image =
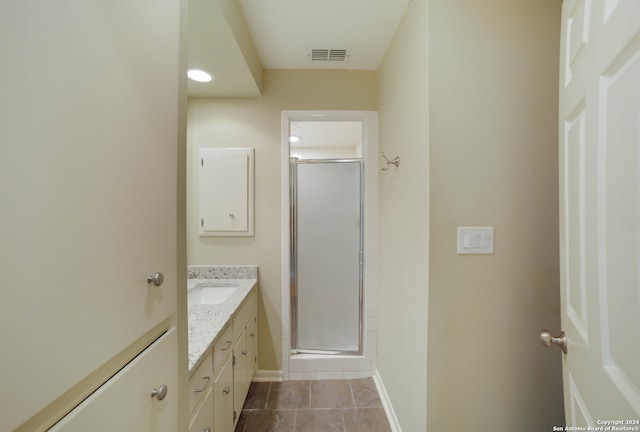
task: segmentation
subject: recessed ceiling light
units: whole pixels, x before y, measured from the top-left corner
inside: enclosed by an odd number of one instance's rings
[[[189,78],[195,81],[199,82],[203,82],[203,83],[212,81],[214,79],[213,75],[205,71],[198,69],[189,69],[187,74]]]
[[[300,141],[301,138],[298,136],[292,135],[289,137],[289,141],[292,143],[294,143]]]

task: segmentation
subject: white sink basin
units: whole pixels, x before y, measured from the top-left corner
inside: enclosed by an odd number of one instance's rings
[[[205,305],[220,304],[224,303],[235,291],[238,287],[238,285],[227,283],[214,283],[194,288],[188,291],[188,305],[194,305],[201,304]]]

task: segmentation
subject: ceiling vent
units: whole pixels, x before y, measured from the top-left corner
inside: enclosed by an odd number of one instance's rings
[[[349,58],[351,49],[349,48],[310,48],[308,55],[312,62],[347,62]]]

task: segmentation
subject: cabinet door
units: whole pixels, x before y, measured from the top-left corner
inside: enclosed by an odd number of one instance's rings
[[[249,386],[247,370],[248,366],[247,335],[246,329],[243,330],[234,347],[234,351],[235,363],[233,371],[234,379],[234,408],[237,413],[241,411]]]
[[[247,379],[249,383],[249,387],[257,369],[257,316],[254,314],[250,319],[247,325],[247,351],[248,355],[247,374]]]
[[[213,391],[211,386],[202,404],[194,414],[189,427],[189,432],[212,432],[214,426],[213,422],[214,418],[213,413],[214,409],[213,398]]]
[[[177,367],[176,351],[177,347],[176,330],[172,330],[149,347],[53,427],[50,432],[88,432],[140,431],[171,432],[178,430],[177,417],[177,402],[178,392],[176,371]],[[168,386],[166,396],[161,400],[151,396],[152,391],[162,385]]]
[[[233,372],[232,356],[228,357],[214,383],[214,414],[215,432],[233,432],[235,418],[234,411]]]
[[[199,152],[199,178],[198,185],[199,219],[199,232],[201,236],[253,236],[253,148],[201,148]]]
[[[0,127],[5,145],[0,160],[0,240],[0,283],[4,292],[0,307],[0,338],[4,355],[0,355],[0,430],[13,430],[176,312],[177,164],[180,111],[179,82],[183,79],[180,64],[180,0],[99,0],[93,1],[59,0],[55,1],[0,2],[0,15],[3,94],[0,104]],[[165,282],[159,287],[147,283],[147,275],[162,271]],[[40,70],[47,64],[45,75],[25,72]]]

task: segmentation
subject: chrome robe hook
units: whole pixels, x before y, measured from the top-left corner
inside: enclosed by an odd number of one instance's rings
[[[386,166],[380,170],[384,171],[388,170],[390,167],[390,165],[394,165],[399,168],[400,160],[399,156],[397,156],[391,160],[387,158],[384,154],[384,152],[382,152],[382,156],[386,161]]]

